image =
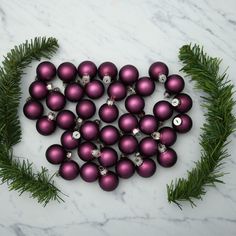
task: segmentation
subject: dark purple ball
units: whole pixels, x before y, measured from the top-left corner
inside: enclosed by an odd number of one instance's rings
[[[125,101],[125,106],[128,112],[136,114],[138,114],[142,113],[145,105],[144,99],[140,96],[135,94],[131,94],[133,95],[128,96]]]
[[[49,91],[51,92],[47,95],[46,100],[46,104],[49,109],[53,111],[58,111],[64,108],[66,103],[66,99],[64,95],[59,91]]]
[[[140,131],[144,133],[145,134],[149,135],[156,131],[157,131],[158,127],[158,122],[156,118],[152,115],[145,115],[140,119],[139,123],[139,127]]]
[[[156,81],[164,82],[162,78],[160,77],[164,75],[166,80],[166,76],[168,76],[169,71],[167,65],[165,63],[161,62],[156,62],[152,64],[149,69],[149,75],[151,78],[152,79]]]
[[[98,159],[99,163],[104,167],[111,167],[115,165],[118,160],[118,155],[117,153],[113,148],[109,147],[103,147],[101,150],[101,154],[99,158]]]
[[[136,170],[138,174],[142,177],[147,178],[153,176],[156,171],[156,164],[152,159],[148,158],[146,159],[144,159],[142,164],[140,166],[136,166]]]
[[[79,157],[80,158],[84,161],[86,161],[86,162],[94,159],[94,155],[93,157],[92,152],[93,150],[97,150],[97,146],[93,143],[88,141],[86,141],[84,142],[80,144],[79,144],[77,152]]]
[[[83,62],[79,64],[78,69],[78,75],[82,78],[84,76],[89,76],[90,79],[92,79],[96,76],[97,72],[97,68],[95,64],[91,61],[83,61]]]
[[[118,81],[111,83],[108,88],[107,92],[108,96],[116,101],[120,101],[124,99],[126,97],[127,93],[126,86],[125,88],[124,84]]]
[[[74,80],[75,80],[75,79],[77,75],[77,71],[76,67],[71,63],[69,62],[65,62],[61,64],[60,64],[57,70],[57,74],[58,76],[63,82],[68,83]]]
[[[138,122],[137,117],[132,114],[126,113],[121,116],[120,117],[118,121],[119,128],[124,132],[127,133],[131,133],[134,129],[138,127]]]
[[[61,164],[59,169],[59,173],[62,178],[66,180],[72,180],[76,178],[79,174],[79,166],[76,161],[71,160],[67,160]]]
[[[114,104],[112,105],[104,104],[100,107],[99,112],[99,116],[101,120],[107,123],[111,123],[113,122],[118,118],[119,112],[118,108]]]
[[[46,149],[46,154],[45,154],[48,161],[49,162],[52,164],[59,164],[63,162],[66,158],[66,154],[67,154],[65,150],[62,146],[57,144],[52,144],[54,145],[49,146],[47,150]]]
[[[119,79],[123,84],[128,86],[132,85],[138,80],[139,74],[139,73],[136,67],[132,65],[126,65],[122,67],[119,72]]]
[[[83,180],[87,182],[93,182],[97,180],[99,176],[99,172],[98,167],[95,163],[91,162],[88,162],[83,164],[80,170],[80,175]]]
[[[85,92],[89,98],[93,99],[97,99],[103,96],[104,92],[105,91],[104,86],[102,82],[98,80],[94,80],[86,84],[85,88]]]
[[[66,99],[67,99],[72,102],[78,102],[84,95],[84,91],[83,87],[79,84],[75,82],[74,82],[67,84],[67,85],[64,92]]]
[[[61,129],[65,129],[66,130],[74,128],[76,123],[76,117],[74,113],[69,110],[64,110],[60,111],[57,115],[56,120],[57,124]]]
[[[95,105],[92,101],[87,99],[82,99],[84,100],[79,101],[76,106],[76,112],[79,118],[80,117],[82,119],[88,119],[95,115],[96,110],[96,106]]]
[[[173,105],[175,110],[180,113],[185,113],[189,111],[192,107],[193,102],[192,101],[191,97],[188,95],[184,93],[179,93],[181,94],[177,94],[172,101],[172,105]]]
[[[152,80],[148,77],[144,77],[140,78],[136,83],[135,86],[135,90],[138,95],[143,96],[148,96],[152,95],[153,91],[154,93],[155,88],[155,84],[153,80]]]
[[[119,160],[116,165],[115,169],[118,176],[122,178],[127,179],[133,176],[133,175],[135,171],[135,167],[134,163],[129,159],[127,158],[123,158]]]
[[[169,146],[173,145],[176,141],[177,137],[177,135],[174,129],[170,127],[165,127],[161,128],[158,132],[160,133],[160,137],[159,142],[164,145]]]
[[[49,119],[49,117],[47,116],[43,116],[37,120],[36,124],[36,128],[38,132],[42,135],[46,135],[45,136],[52,134],[56,129],[56,124],[55,120]]]
[[[80,139],[75,139],[73,136],[73,131],[66,131],[62,134],[61,139],[61,143],[64,148],[70,150],[74,149],[78,147],[80,142]]]
[[[168,92],[170,94],[176,94],[181,92],[184,88],[185,84],[184,80],[180,75],[174,74],[169,76],[168,77],[165,83],[165,85],[166,92]]]
[[[162,166],[165,167],[172,167],[177,161],[177,156],[176,152],[172,149],[170,148],[168,148],[163,152],[158,153],[157,158],[158,163]]]
[[[48,93],[47,84],[45,82],[38,80],[37,80],[32,83],[31,84],[29,88],[29,92],[31,97],[35,99],[42,100],[40,99],[45,99]]]
[[[80,130],[82,138],[88,141],[96,140],[98,138],[99,134],[99,126],[96,122],[92,121],[85,121],[81,126]]]
[[[169,119],[173,114],[173,108],[171,104],[167,101],[162,100],[162,101],[157,102],[154,106],[153,109],[153,113],[156,118],[160,121],[164,121]]]
[[[156,140],[155,140],[150,137],[146,137],[142,139],[139,144],[139,150],[140,154],[144,157],[150,157],[156,155],[158,150],[158,145]]]
[[[42,62],[38,65],[36,70],[37,76],[37,78],[43,81],[48,81],[53,80],[56,75],[56,67],[52,63],[48,61],[43,61],[45,62]]]
[[[110,80],[115,80],[117,76],[118,70],[117,72],[117,67],[111,62],[105,62],[101,64],[98,69],[98,74],[99,78],[103,80],[105,76],[108,76],[112,79]]]
[[[112,191],[117,188],[118,184],[119,184],[119,180],[117,176],[114,172],[110,171],[108,171],[105,175],[101,175],[99,178],[99,184],[101,188],[105,191]]]
[[[138,146],[138,142],[137,140],[134,136],[130,135],[123,135],[120,139],[118,145],[119,148],[122,153],[127,154],[131,154],[135,152],[137,150]]]
[[[38,101],[31,99],[25,103],[23,108],[23,112],[25,116],[29,119],[33,120],[38,119],[43,115],[44,109],[43,105]]]
[[[180,114],[178,115],[173,118],[172,125],[175,130],[180,133],[185,133],[189,131],[190,130],[191,130],[193,124],[192,123],[192,119],[186,114]]]
[[[101,129],[100,134],[100,140],[101,140],[103,144],[107,145],[111,145],[115,144],[118,140],[120,136],[118,129],[114,126],[110,125],[106,125],[108,126],[105,126]]]

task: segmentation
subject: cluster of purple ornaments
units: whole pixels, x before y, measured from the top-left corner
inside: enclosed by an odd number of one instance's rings
[[[111,62],[104,62],[98,68],[92,61],[83,61],[77,68],[70,62],[61,63],[57,69],[50,61],[44,61],[38,65],[36,72],[36,79],[29,87],[30,98],[25,103],[23,110],[26,117],[32,120],[36,120],[36,130],[43,135],[51,135],[58,127],[63,130],[61,137],[61,144],[52,144],[46,151],[46,159],[53,164],[59,164],[59,175],[66,180],[74,180],[79,174],[84,181],[91,182],[98,180],[100,187],[106,191],[112,191],[118,186],[119,178],[128,179],[136,172],[141,176],[147,178],[152,176],[156,171],[156,164],[152,157],[156,156],[159,164],[164,167],[171,167],[177,162],[177,154],[171,147],[176,141],[178,133],[187,133],[192,127],[192,120],[186,113],[192,108],[192,100],[190,96],[182,92],[185,85],[183,78],[176,74],[169,75],[169,68],[162,62],[154,62],[149,69],[149,76],[139,78],[139,73],[136,67],[132,65],[125,65],[118,71],[117,67]],[[153,108],[153,114],[144,114],[145,102],[144,98],[150,96],[155,90],[156,82],[164,83],[165,97],[172,101],[162,100],[157,102]],[[98,110],[99,120],[91,120],[98,109],[93,101],[103,96],[106,91],[108,99]],[[53,88],[51,81],[57,77],[64,83],[65,87],[63,94],[58,88]],[[120,115],[116,103],[124,99],[127,113]],[[71,158],[73,149],[77,149],[78,156],[84,163],[81,167]],[[68,101],[76,104],[75,112],[64,108]],[[47,101],[46,105],[51,111],[48,115],[44,114],[43,100]],[[172,117],[172,127],[164,126],[164,122]],[[119,156],[115,148],[110,146],[118,144]],[[118,127],[110,124],[118,119]],[[141,140],[137,138],[139,134],[144,134]],[[108,123],[102,127],[102,122]],[[129,157],[134,154],[134,160]]]

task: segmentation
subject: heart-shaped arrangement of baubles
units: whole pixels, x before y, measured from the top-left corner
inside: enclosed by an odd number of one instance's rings
[[[48,147],[45,154],[47,159],[51,164],[60,165],[58,173],[63,179],[72,180],[79,176],[86,182],[98,181],[101,188],[106,191],[111,191],[117,188],[120,178],[129,179],[135,172],[142,177],[147,178],[153,176],[156,171],[155,158],[161,167],[171,167],[177,162],[177,154],[171,147],[176,141],[178,133],[187,133],[192,127],[192,119],[186,113],[192,108],[192,100],[190,96],[182,92],[185,85],[184,80],[180,75],[174,74],[170,75],[167,65],[162,62],[156,62],[151,65],[148,72],[149,76],[139,78],[139,73],[136,67],[132,65],[125,65],[118,71],[117,67],[111,62],[104,62],[98,68],[92,61],[84,61],[76,68],[71,62],[64,62],[56,69],[55,65],[48,61],[44,61],[37,66],[36,79],[29,87],[30,98],[26,102],[23,109],[25,116],[32,120],[36,120],[36,129],[42,135],[51,135],[58,128],[63,130],[60,140],[60,144],[54,144]],[[153,114],[144,114],[145,102],[144,98],[150,96],[154,91],[157,83],[163,84],[165,91],[164,95],[165,99],[155,103],[153,107]],[[65,86],[64,93],[50,83],[57,77],[62,81]],[[94,100],[102,97],[106,92],[108,100],[101,106],[97,108]],[[72,157],[72,149],[77,149],[78,157],[84,162],[81,167]],[[121,114],[118,103],[123,101],[127,112]],[[75,103],[74,111],[64,108],[67,102]],[[43,99],[47,107],[51,111],[48,115],[44,114]],[[165,123],[168,119],[172,119],[172,127],[168,127]],[[91,119],[97,111],[100,120]],[[118,126],[110,125],[117,120]]]

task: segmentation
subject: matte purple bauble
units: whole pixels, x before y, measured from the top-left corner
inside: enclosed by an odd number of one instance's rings
[[[64,162],[60,165],[59,172],[60,176],[64,179],[68,180],[72,180],[76,178],[79,174],[80,171],[79,166],[76,161],[70,160],[68,160]]]
[[[72,102],[78,102],[84,95],[84,91],[83,87],[79,84],[75,82],[74,82],[67,84],[67,85],[64,91],[64,92],[66,99],[67,99]]]
[[[85,88],[85,92],[88,97],[92,99],[97,99],[103,96],[104,92],[105,91],[104,86],[102,82],[98,80],[94,80],[86,84]]]
[[[99,176],[99,172],[98,167],[95,163],[91,162],[86,162],[88,163],[84,163],[80,169],[80,175],[83,180],[87,182],[93,182],[97,180]]]
[[[80,139],[77,139],[73,137],[73,131],[66,131],[62,134],[61,139],[61,143],[64,148],[70,150],[74,149],[78,147],[80,142]]]
[[[139,121],[139,127],[140,131],[144,133],[145,134],[149,135],[156,131],[157,131],[158,127],[158,122],[156,118],[152,115],[144,115]]]
[[[116,101],[120,101],[124,99],[126,97],[127,93],[126,86],[125,88],[124,84],[118,81],[111,83],[108,88],[107,93],[110,98]]]
[[[46,104],[49,109],[53,111],[58,111],[64,108],[66,103],[66,99],[64,95],[59,91],[49,91],[51,92],[47,95],[46,100]]]
[[[166,64],[162,62],[156,62],[152,64],[149,69],[149,75],[151,78],[152,79],[156,81],[165,82],[166,78],[167,77],[169,72],[168,68]]]
[[[80,144],[79,144],[78,148],[77,153],[79,157],[80,158],[84,161],[89,161],[94,159],[94,155],[93,157],[92,152],[93,150],[97,150],[97,146],[93,143],[88,141],[86,141],[84,142]]]
[[[118,107],[117,109],[116,105],[103,104],[100,108],[99,111],[99,116],[101,120],[107,123],[111,123],[115,121],[118,117],[119,113]]]
[[[57,74],[58,76],[63,82],[68,83],[74,80],[75,80],[75,79],[77,75],[77,71],[76,67],[71,63],[69,62],[65,62],[61,64],[60,64],[57,70]]]
[[[119,128],[122,129],[120,130],[126,133],[131,133],[134,129],[138,127],[138,121],[136,117],[136,116],[133,115],[128,113],[126,113],[121,116],[120,117],[118,121]]]
[[[66,154],[67,154],[65,150],[62,146],[57,144],[52,144],[54,145],[49,146],[46,151],[46,154],[45,155],[49,163],[50,162],[52,164],[59,164],[63,162],[66,158]]]
[[[98,75],[100,79],[104,80],[104,77],[110,77],[110,78],[111,81],[107,80],[109,81],[106,82],[110,82],[113,80],[115,80],[118,72],[117,69],[117,67],[111,62],[105,62],[101,64],[98,69]]]
[[[118,145],[119,148],[122,153],[127,154],[131,154],[135,152],[137,150],[138,146],[138,142],[137,140],[134,136],[130,135],[123,135],[120,139]]]
[[[45,82],[38,80],[37,80],[32,83],[31,84],[29,88],[29,91],[30,95],[32,98],[40,100],[45,99],[48,93],[47,84]]]
[[[94,121],[85,121],[81,126],[80,131],[82,138],[88,141],[96,140],[98,138],[99,134],[99,125]]]
[[[141,165],[137,166],[136,165],[136,170],[138,174],[142,177],[147,178],[153,176],[156,171],[156,164],[152,159],[148,158],[147,159],[143,159],[143,163]]]
[[[125,101],[125,106],[128,112],[129,111],[131,113],[138,114],[142,113],[145,105],[144,99],[140,96],[136,94],[131,94],[133,95],[128,96]]]
[[[158,163],[162,166],[165,167],[172,167],[177,161],[177,156],[176,152],[172,149],[170,148],[168,148],[163,152],[158,153],[157,158]]]
[[[114,126],[110,125],[106,125],[108,126],[105,126],[101,129],[100,134],[100,139],[103,144],[107,145],[111,145],[115,144],[118,140],[120,136],[118,129]]]
[[[66,130],[74,128],[76,123],[76,117],[74,113],[69,110],[64,110],[60,111],[57,115],[56,120],[57,124],[61,129],[65,129]]]
[[[135,171],[135,167],[134,163],[129,159],[127,158],[123,158],[119,160],[116,165],[115,168],[117,175],[122,178],[127,179],[133,176],[133,175]]]
[[[189,131],[190,129],[191,131],[192,125],[192,119],[186,114],[180,114],[178,115],[173,118],[172,125],[175,130],[180,133],[185,133]]]
[[[170,127],[164,127],[162,128],[158,131],[160,134],[159,142],[164,145],[169,146],[173,145],[176,141],[177,137],[177,135],[174,129]]]
[[[119,180],[117,176],[114,172],[110,171],[108,171],[105,175],[101,175],[99,178],[99,184],[101,188],[105,191],[112,191],[117,188],[118,184],[119,184]]]
[[[128,86],[132,85],[138,80],[139,74],[139,73],[136,67],[132,65],[126,65],[122,67],[119,72],[119,80],[124,84]]]
[[[45,62],[42,62],[38,65],[36,70],[37,76],[37,78],[43,81],[48,81],[53,80],[56,75],[56,67],[52,63],[48,61],[43,61]]]
[[[56,129],[56,121],[52,119],[51,119],[47,116],[43,116],[37,120],[36,124],[36,128],[38,132],[42,135],[46,135],[45,136],[52,134]]]
[[[165,83],[165,88],[167,93],[172,94],[176,94],[181,92],[184,88],[185,84],[184,80],[180,75],[175,74],[168,76],[168,77]]]
[[[155,84],[153,80],[152,80],[148,77],[144,77],[140,78],[136,83],[135,86],[135,90],[138,95],[143,96],[149,96],[154,92],[155,88]]]
[[[104,147],[100,150],[101,152],[100,157],[98,159],[99,163],[103,166],[106,167],[110,167],[115,165],[118,159],[118,155],[116,151],[113,148],[109,147]]]
[[[43,115],[44,109],[43,105],[38,101],[31,99],[29,100],[24,104],[23,111],[24,115],[29,119],[34,120],[39,118]]]
[[[76,112],[79,118],[80,117],[82,119],[88,119],[95,115],[96,110],[96,106],[95,105],[92,101],[87,99],[82,99],[84,100],[79,101],[76,106]]]
[[[140,154],[144,157],[149,157],[153,156],[157,154],[158,148],[157,141],[153,139],[150,137],[146,137],[142,139],[139,144],[139,150]]]
[[[97,72],[97,68],[95,64],[91,61],[84,61],[80,63],[78,67],[78,74],[81,78],[85,76],[87,76],[91,79],[92,79],[96,76]]]
[[[156,118],[160,121],[164,121],[169,119],[173,114],[173,108],[171,104],[167,101],[163,101],[165,100],[161,101],[160,101],[155,104],[153,108],[153,113]]]
[[[181,113],[185,113],[189,111],[192,107],[192,103],[193,104],[192,100],[190,96],[184,93],[179,93],[181,94],[177,94],[172,101],[172,105],[177,112]]]

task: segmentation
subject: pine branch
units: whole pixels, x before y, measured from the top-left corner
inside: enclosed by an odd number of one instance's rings
[[[227,140],[228,136],[234,132],[236,127],[236,119],[233,113],[233,108],[235,104],[235,101],[233,97],[234,91],[233,92],[234,87],[227,78],[227,73],[219,74],[220,59],[210,57],[198,46],[185,45],[180,49],[179,58],[184,64],[184,66],[181,70],[191,77],[191,78],[195,83],[196,88],[204,92],[202,107],[206,110],[205,116],[206,120],[202,128],[202,133],[200,136],[201,156],[200,160],[195,163],[195,167],[190,171],[188,171],[186,179],[181,178],[171,182],[167,187],[168,200],[177,204],[181,208],[181,201],[189,201],[192,206],[195,206],[194,199],[202,199],[202,196],[205,195],[207,186],[215,186],[216,183],[223,183],[221,178],[224,174],[222,171],[223,160],[229,156],[226,147],[228,143]]]

